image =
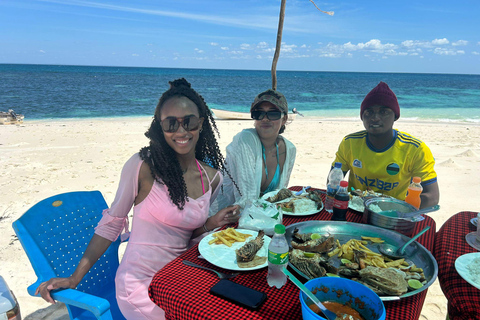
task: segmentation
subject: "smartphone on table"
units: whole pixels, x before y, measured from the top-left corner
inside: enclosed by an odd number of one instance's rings
[[[245,307],[252,309],[256,309],[264,302],[267,297],[265,293],[225,279],[223,279],[218,282],[210,289],[210,293],[223,298],[239,305]]]

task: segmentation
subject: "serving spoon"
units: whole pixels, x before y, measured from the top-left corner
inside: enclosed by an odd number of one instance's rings
[[[435,205],[430,207],[429,207],[408,213],[399,213],[398,211],[394,210],[382,211],[378,213],[380,214],[388,217],[392,217],[397,219],[404,220],[412,222],[417,222],[425,219],[420,215],[427,213],[439,210],[440,206],[439,205]]]
[[[423,234],[430,229],[429,225],[422,230],[414,236],[402,246],[403,247],[398,248],[392,245],[384,243],[384,244],[379,245],[379,251],[383,254],[390,257],[395,259],[402,258],[405,254],[405,250],[409,245]]]
[[[328,320],[333,320],[337,319],[337,315],[333,312],[327,309],[310,290],[303,285],[300,281],[287,270],[287,268],[283,268],[282,270],[285,275],[303,292],[318,306]],[[343,315],[339,313],[339,317]]]

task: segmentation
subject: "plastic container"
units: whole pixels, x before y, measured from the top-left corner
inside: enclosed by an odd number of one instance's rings
[[[288,258],[289,246],[286,240],[285,235],[285,226],[281,224],[276,224],[274,230],[274,234],[268,248],[268,268],[267,281],[270,287],[277,286],[275,287],[280,288],[286,283],[287,279],[286,275],[281,270],[286,267],[288,263]]]
[[[325,210],[330,213],[334,212],[333,211],[334,198],[337,191],[340,185],[340,182],[343,178],[342,163],[338,162],[335,162],[334,168],[331,170],[328,176],[327,189],[325,204]]]
[[[419,177],[413,177],[412,182],[408,188],[407,194],[405,200],[405,201],[418,209],[420,208],[421,201],[420,194],[422,193],[423,189],[423,188],[420,183],[421,183],[421,178]]]
[[[379,296],[366,286],[352,280],[336,277],[322,277],[310,280],[304,285],[311,290],[320,301],[331,301],[340,303],[344,305],[348,304],[359,312],[365,319],[372,320],[386,320],[386,313],[384,305]],[[325,318],[317,314],[308,307],[307,302],[312,303],[302,291],[300,291],[300,297],[302,316],[304,320],[325,320]]]
[[[334,200],[332,220],[337,221],[346,221],[346,213],[348,209],[348,205],[350,198],[348,191],[348,182],[343,180],[340,183],[340,187],[335,195]]]

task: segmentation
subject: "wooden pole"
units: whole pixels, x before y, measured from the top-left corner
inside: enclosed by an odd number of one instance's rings
[[[277,86],[276,69],[277,62],[280,54],[282,35],[283,29],[283,25],[285,13],[285,8],[286,0],[282,0],[281,2],[281,6],[279,20],[276,43],[276,47],[272,64],[271,72],[272,76],[272,89],[275,90]]]

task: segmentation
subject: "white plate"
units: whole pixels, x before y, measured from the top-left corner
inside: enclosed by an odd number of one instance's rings
[[[470,222],[475,226],[477,226],[477,223],[478,217],[475,217],[471,219]]]
[[[258,235],[258,231],[243,229],[237,229],[238,232],[243,233],[250,234],[254,237],[248,237],[245,242],[236,242],[230,247],[223,244],[219,245],[215,244],[209,245],[208,242],[214,238],[212,234],[205,236],[200,242],[198,248],[200,253],[206,260],[214,265],[228,270],[245,271],[260,269],[268,266],[268,259],[264,264],[248,268],[242,268],[237,265],[235,250],[240,248],[247,242],[253,239]],[[264,245],[257,253],[258,256],[268,258],[268,246],[271,240],[272,239],[264,234]]]
[[[471,253],[465,254],[457,258],[455,262],[455,267],[460,276],[470,284],[478,289],[480,289],[480,281],[478,281],[480,277],[476,276],[477,282],[475,281],[474,280],[474,276],[469,269],[469,265],[472,264],[474,259],[479,258],[480,258],[480,252],[475,252],[477,253]]]
[[[314,209],[305,211],[295,212],[284,211],[280,209],[281,210],[283,215],[294,216],[305,216],[315,214],[321,211],[324,207],[323,202],[321,202],[321,207],[318,209]],[[261,199],[266,200],[266,199],[275,195],[279,192],[279,190],[275,190],[264,194],[261,198]],[[295,197],[290,197],[280,201],[276,202],[273,203],[277,204],[287,202],[297,197],[293,196]],[[293,191],[291,192],[295,194],[298,191]],[[314,200],[309,199],[312,201]],[[318,202],[313,201],[316,203]]]

